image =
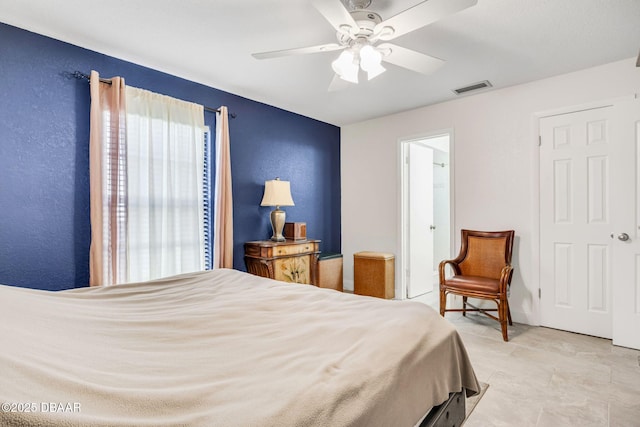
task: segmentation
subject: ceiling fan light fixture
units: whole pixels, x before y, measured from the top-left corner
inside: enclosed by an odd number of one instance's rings
[[[368,44],[363,46],[360,50],[360,57],[362,69],[366,71],[370,68],[380,64],[382,57],[381,53],[376,50],[373,46]]]
[[[382,55],[377,49],[370,45],[366,45],[361,48],[360,53],[360,65],[363,70],[367,72],[368,76],[368,81],[372,79],[383,73],[386,69],[381,65]]]
[[[338,74],[340,74],[342,70],[342,69],[345,65],[346,64],[353,61],[353,54],[347,50],[346,50],[342,52],[341,53],[337,59],[332,62],[332,67],[334,71]]]
[[[332,62],[332,67],[335,73],[339,76],[344,80],[354,83],[358,83],[358,75],[359,67],[356,59],[354,53],[350,50],[344,50],[337,59]]]
[[[344,69],[342,74],[340,76],[342,79],[352,83],[358,84],[358,76],[359,68],[357,64],[352,64]]]

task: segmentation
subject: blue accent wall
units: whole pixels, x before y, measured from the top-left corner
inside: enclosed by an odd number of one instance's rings
[[[340,131],[338,127],[164,73],[0,23],[0,284],[54,290],[87,286],[90,236],[89,187],[89,153],[88,149],[90,96],[88,82],[70,76],[76,70],[87,73],[94,68],[103,77],[122,76],[129,85],[213,107],[225,105],[238,116],[230,121],[230,129],[234,209],[234,268],[244,270],[243,245],[245,241],[267,239],[272,235],[268,217],[271,208],[259,206],[265,181],[277,177],[290,181],[295,207],[286,207],[287,221],[306,222],[308,238],[322,239],[321,248],[327,252],[340,252]],[[205,112],[205,121],[215,130],[215,114]]]

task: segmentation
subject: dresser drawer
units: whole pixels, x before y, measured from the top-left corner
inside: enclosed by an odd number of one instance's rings
[[[273,256],[289,255],[293,255],[307,253],[316,252],[315,245],[312,241],[307,243],[300,243],[293,245],[281,245],[273,248]]]

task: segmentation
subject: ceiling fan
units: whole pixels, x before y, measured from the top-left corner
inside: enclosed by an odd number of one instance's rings
[[[312,4],[337,31],[337,42],[320,45],[251,54],[258,59],[266,59],[286,56],[343,50],[340,56],[332,62],[332,68],[336,74],[329,90],[334,90],[340,88],[339,80],[358,84],[360,70],[366,72],[369,81],[387,70],[380,63],[384,61],[423,74],[429,74],[445,62],[443,60],[386,42],[430,24],[444,17],[475,5],[478,0],[426,0],[384,21],[376,12],[365,9],[371,5],[371,0],[346,0],[351,10],[350,12],[340,0],[313,0]]]

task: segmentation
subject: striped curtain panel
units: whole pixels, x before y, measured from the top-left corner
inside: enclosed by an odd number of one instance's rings
[[[233,268],[233,209],[229,131],[228,110],[226,106],[221,106],[216,116],[216,168],[214,205],[215,209],[214,222],[214,268]]]
[[[90,117],[90,199],[91,233],[90,256],[90,286],[110,285],[123,282],[126,277],[126,230],[127,220],[125,212],[126,170],[125,131],[125,80],[119,77],[102,80],[96,71],[92,71],[90,78],[91,104]]]

